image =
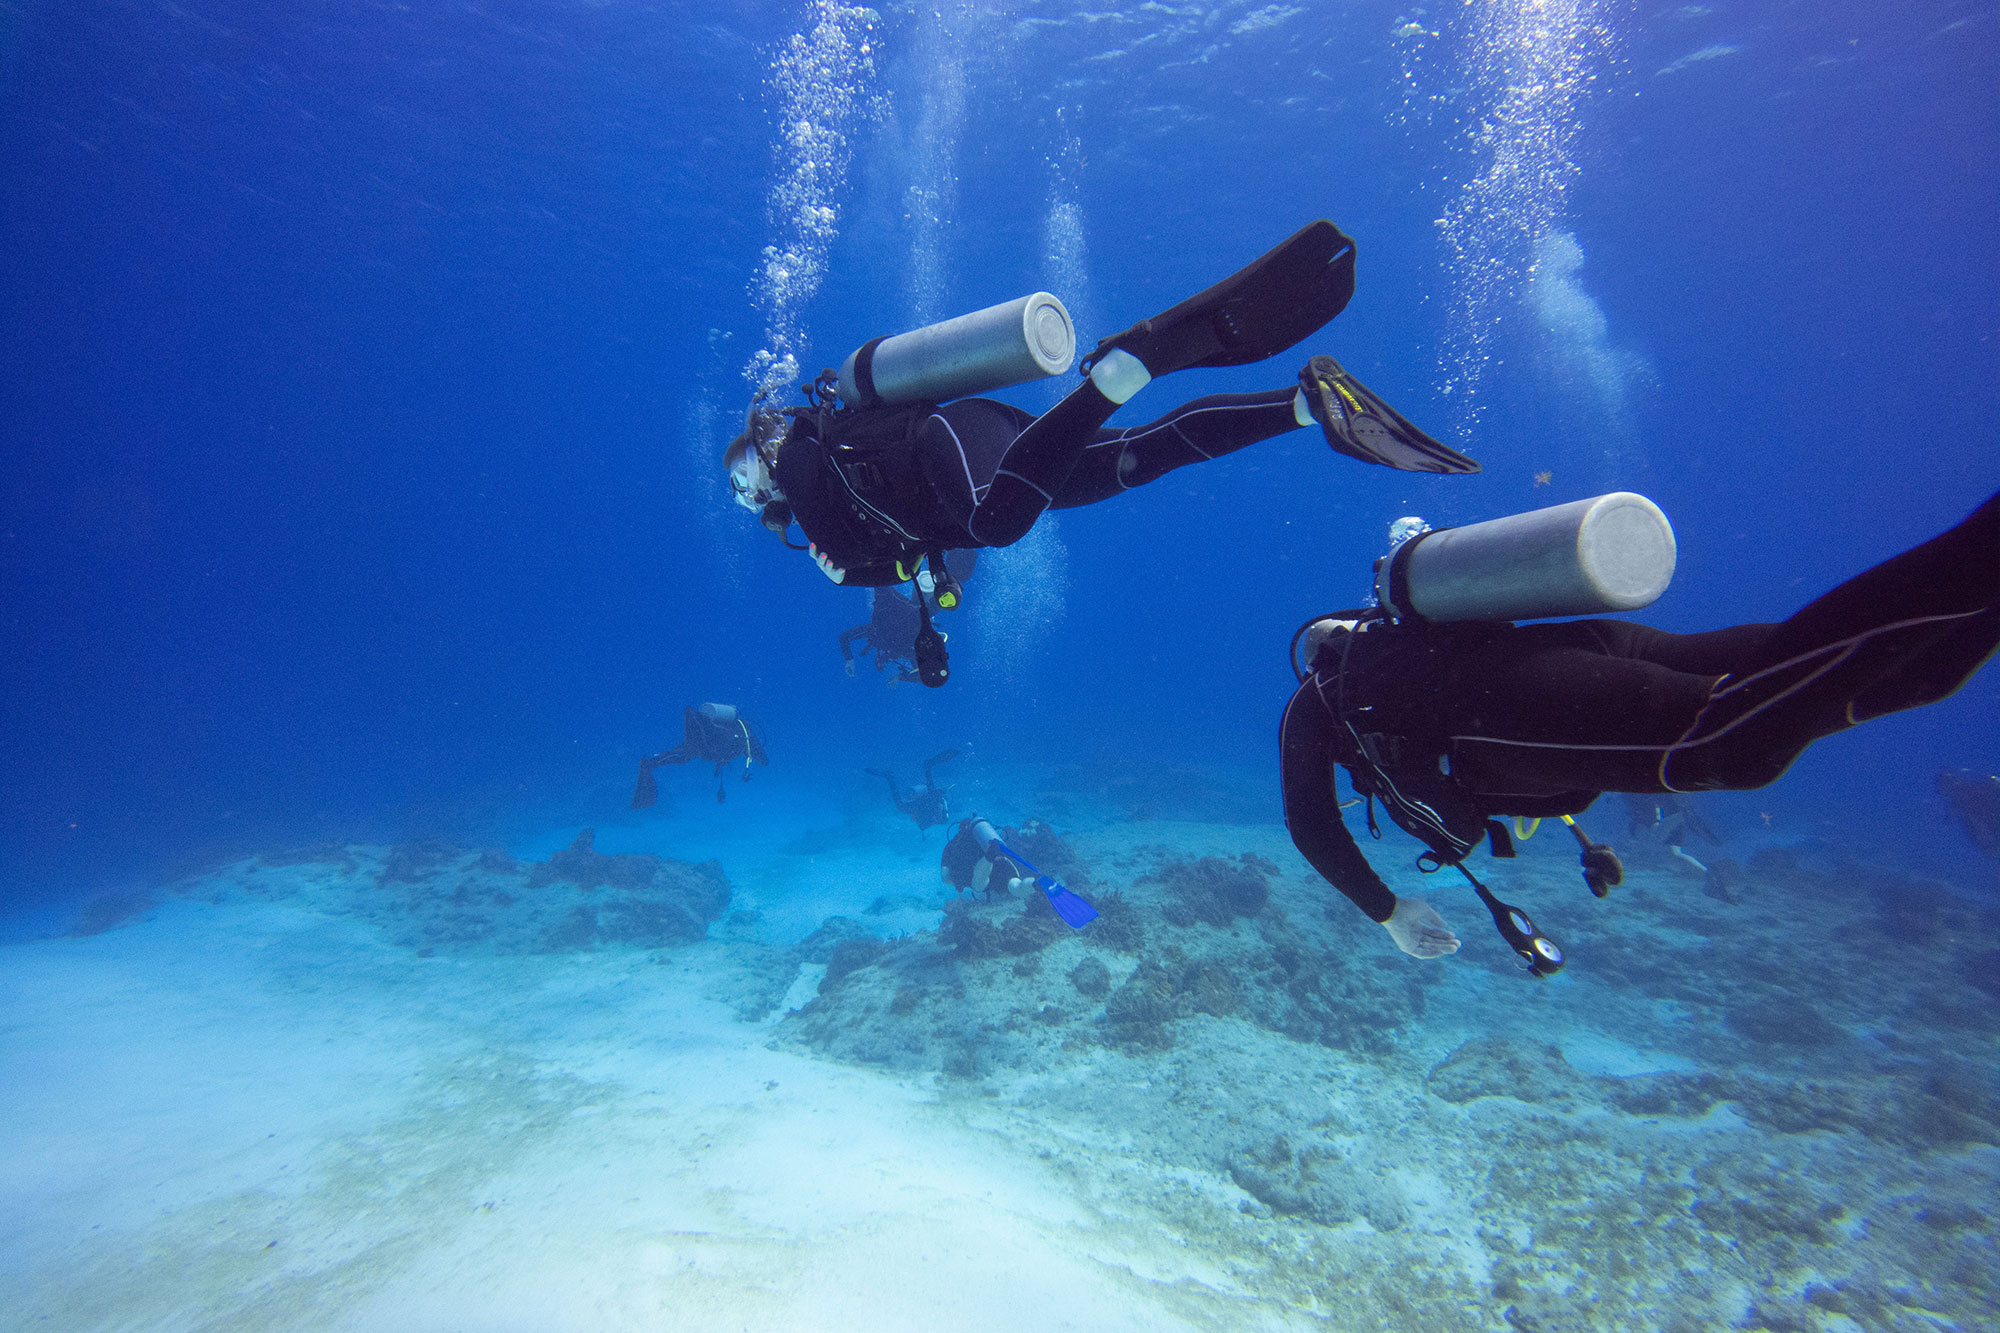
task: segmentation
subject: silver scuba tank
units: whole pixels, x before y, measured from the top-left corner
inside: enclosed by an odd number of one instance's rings
[[[1532,619],[1636,610],[1651,604],[1666,590],[1675,569],[1677,550],[1672,528],[1664,513],[1646,497],[1630,492],[1617,492],[1466,526],[1423,532],[1376,563],[1376,596],[1394,617],[1440,621]]]
[[[1022,383],[1066,371],[1074,362],[1076,341],[1073,323],[1061,301],[1047,292],[1037,293],[912,331],[867,342],[846,358],[839,375],[839,394],[847,405],[863,407],[885,403],[938,402]]]

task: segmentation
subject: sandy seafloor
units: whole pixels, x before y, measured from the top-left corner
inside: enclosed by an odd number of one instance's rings
[[[1467,944],[1453,960],[1412,961],[1310,873],[1278,825],[1188,819],[1220,775],[1150,774],[1177,794],[1167,811],[1134,804],[1098,774],[985,772],[956,796],[1008,821],[1039,814],[1062,834],[1044,850],[1105,915],[1074,936],[1037,899],[945,906],[937,829],[922,837],[858,774],[831,796],[764,777],[717,808],[684,770],[665,817],[599,828],[593,852],[558,856],[579,830],[539,830],[504,851],[425,844],[275,850],[90,907],[61,935],[0,946],[0,1327],[60,1329],[1711,1329],[1979,1329],[2000,1326],[2000,1095],[1996,1095],[2000,930],[1989,887],[1946,886],[1812,845],[1722,849],[1741,866],[1722,899],[1663,849],[1625,836],[1623,809],[1606,800],[1586,823],[1626,852],[1629,881],[1601,904],[1584,891],[1566,835],[1546,833],[1489,878],[1570,949],[1570,971],[1546,985],[1522,977],[1466,888],[1397,871],[1395,887],[1430,889]],[[1417,848],[1399,838],[1377,861],[1404,865]]]

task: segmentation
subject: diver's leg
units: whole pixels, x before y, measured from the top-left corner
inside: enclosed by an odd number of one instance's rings
[[[934,769],[938,764],[951,761],[958,757],[959,751],[954,747],[929,757],[924,763],[925,786],[935,791],[937,786],[934,775]]]
[[[893,802],[899,810],[906,810],[908,803],[899,788],[893,773],[882,770],[867,769],[867,773],[874,776],[882,777],[887,783]]]
[[[1711,664],[1727,645],[1722,641],[1691,645],[1680,642],[1706,636],[1677,636],[1616,620],[1528,624],[1500,633],[1455,664],[1436,697],[1439,720],[1450,739],[1453,770],[1475,790],[1490,796],[1543,796],[1563,791],[1660,792],[1660,760],[1699,712],[1722,671]],[[1670,665],[1654,658],[1683,659]]]
[[[1715,677],[1744,670],[1755,660],[1777,625],[1773,623],[1747,623],[1707,632],[1673,633],[1619,618],[1566,622],[1567,633],[1583,635],[1606,656],[1641,660],[1675,671]]]
[[[649,757],[641,760],[638,768],[631,808],[635,810],[649,808],[657,802],[657,786],[653,776],[654,760]]]
[[[1152,481],[1181,466],[1219,457],[1310,423],[1299,419],[1296,390],[1286,389],[1255,394],[1211,396],[1193,400],[1153,422],[1133,428],[1100,431],[1083,452],[1050,507],[1060,509],[1092,504]]]
[[[854,670],[854,658],[853,645],[856,640],[867,642],[873,629],[872,622],[843,631],[839,636],[839,646],[847,674],[852,675]],[[864,653],[870,650],[864,649]]]
[[[1676,745],[1665,773],[1676,789],[1759,787],[1777,778],[1811,742],[1883,714],[1935,702],[1954,692],[2000,647],[2000,497],[1995,495],[1954,528],[1841,584],[1774,628],[1744,670],[1719,682],[1706,706]]]
[[[1085,361],[1086,381],[1025,430],[1007,450],[966,525],[980,545],[1005,546],[1019,540],[1054,501],[1096,434],[1116,409],[1157,376],[1192,367],[1249,364],[1285,350],[1324,325],[1344,308],[1353,291],[1354,244],[1326,220],[1313,222],[1225,280],[1103,342]]]
[[[1878,632],[1888,626],[1917,619],[1959,617],[1993,610],[2000,595],[2000,494],[1995,494],[1955,527],[1858,575],[1811,602],[1779,626],[1766,653],[1771,664],[1856,635]]]
[[[1005,450],[985,487],[973,489],[974,504],[966,526],[974,541],[983,546],[1006,546],[1024,537],[1055,496],[1112,413],[1150,378],[1134,357],[1115,349],[1100,362],[1085,381],[1050,410],[1027,426]]]

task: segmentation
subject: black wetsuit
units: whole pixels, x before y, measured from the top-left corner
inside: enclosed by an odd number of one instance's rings
[[[842,658],[851,664],[854,659],[854,644],[858,641],[864,644],[863,654],[874,654],[877,670],[913,662],[914,646],[921,622],[919,607],[913,599],[889,588],[875,588],[869,622],[844,631],[838,636]],[[903,674],[914,677],[914,668],[910,667]]]
[[[981,840],[975,830],[980,820],[975,817],[961,820],[942,851],[940,865],[942,880],[960,893],[974,889],[989,898],[1007,896],[1009,882],[1026,876],[1026,869]],[[1003,842],[1018,835],[1017,831],[994,826],[994,834]]]
[[[1024,536],[1045,509],[1090,505],[1146,483],[1182,465],[1214,458],[1300,426],[1292,407],[1296,389],[1200,398],[1145,426],[1116,430],[1102,426],[1117,407],[1087,380],[1041,418],[993,399],[964,398],[940,406],[884,407],[824,419],[813,409],[794,409],[792,423],[777,453],[773,475],[806,539],[842,573],[842,584],[878,586],[906,582],[925,553],[972,547],[1007,546]],[[864,445],[850,447],[844,434],[851,424],[876,437]],[[842,433],[838,450],[821,437],[823,428]]]
[[[1778,779],[1811,742],[1883,714],[1933,703],[1956,691],[2000,644],[2000,495],[1948,532],[1851,579],[1783,621],[1681,635],[1610,619],[1535,624],[1370,622],[1359,632],[1336,632],[1323,643],[1281,723],[1282,784],[1287,823],[1296,846],[1318,871],[1379,923],[1393,912],[1396,899],[1359,850],[1340,815],[1332,765],[1347,767],[1357,791],[1380,803],[1396,822],[1432,848],[1426,855],[1450,864],[1473,850],[1497,815],[1552,816],[1581,812],[1601,791],[1656,792],[1756,788]]]
[[[640,762],[632,808],[649,808],[658,797],[651,771],[658,766],[682,764],[699,761],[714,764],[718,780],[717,801],[725,800],[721,779],[724,769],[732,763],[742,763],[744,781],[748,780],[751,762],[768,765],[768,758],[759,731],[732,708],[726,716],[713,716],[696,707],[684,708],[684,737],[681,743],[668,751],[644,757]]]
[[[877,671],[894,666],[900,668],[898,680],[918,680],[919,674],[915,667],[916,642],[921,626],[921,613],[916,599],[889,588],[878,587],[871,590],[871,614],[868,622],[843,631],[838,638],[843,660],[851,664],[854,659],[854,644],[862,642],[864,655],[873,653]],[[951,577],[962,583],[971,576],[976,564],[976,552],[962,549],[950,552],[946,562]]]
[[[958,750],[947,750],[926,760],[924,766],[925,785],[915,788],[905,797],[892,772],[868,768],[869,775],[885,778],[893,800],[899,811],[911,818],[921,830],[947,823],[950,818],[949,798],[950,785],[936,783],[934,772],[936,765],[957,758]]]

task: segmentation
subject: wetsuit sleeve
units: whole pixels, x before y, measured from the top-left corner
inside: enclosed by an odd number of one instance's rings
[[[842,632],[839,637],[839,645],[843,660],[853,662],[853,653],[851,645],[857,639],[868,640],[872,630],[872,623],[851,628]]]
[[[1281,780],[1286,823],[1294,844],[1312,867],[1377,923],[1385,922],[1395,911],[1397,898],[1371,866],[1342,820],[1334,778],[1333,722],[1310,679],[1292,697],[1281,724]]]

